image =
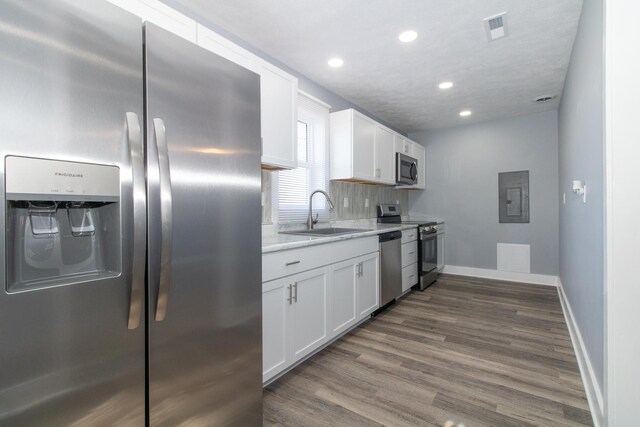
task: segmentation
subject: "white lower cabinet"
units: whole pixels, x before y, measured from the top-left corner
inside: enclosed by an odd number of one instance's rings
[[[418,283],[417,263],[415,263],[402,268],[402,291],[403,293],[409,290],[414,285]]]
[[[406,292],[410,290],[412,286],[418,283],[418,243],[417,239],[418,231],[417,227],[403,231],[401,250],[402,278],[402,293]]]
[[[332,339],[346,332],[379,307],[379,256],[377,235],[347,241],[267,254],[263,255],[263,277],[270,281],[262,283],[263,335],[263,382],[267,382],[294,364],[312,353]],[[308,267],[305,271],[294,271],[283,269],[280,264],[301,268]],[[273,277],[279,274],[289,274],[284,277]],[[340,257],[351,259],[339,261]]]
[[[284,279],[278,279],[263,283],[262,301],[263,355],[263,381],[276,375],[286,368],[288,360],[287,361],[286,335],[288,303],[287,299],[289,282]]]
[[[379,307],[379,253],[376,252],[331,265],[330,287],[331,333],[335,336],[349,329],[361,320],[368,316]]]
[[[359,278],[359,271],[360,263],[352,259],[332,265],[331,268],[331,333],[338,334],[348,329],[356,323],[358,319],[358,315],[356,303],[357,282]]]
[[[359,279],[356,286],[358,320],[364,319],[379,307],[379,252],[360,257],[361,270]]]
[[[287,324],[289,331],[288,335],[291,339],[291,356],[295,361],[307,355],[326,342],[329,337],[328,330],[327,301],[327,268],[320,268],[296,275],[289,279],[292,290],[292,296],[289,305],[289,320]]]
[[[323,267],[264,283],[262,303],[263,313],[263,382],[276,375],[296,361],[305,356],[326,342],[328,337],[327,294],[327,268]]]

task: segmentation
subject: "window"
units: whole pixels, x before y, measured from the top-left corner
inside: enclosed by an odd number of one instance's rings
[[[308,213],[308,200],[310,193],[318,189],[328,191],[328,128],[329,110],[327,106],[301,93],[298,98],[297,154],[298,166],[295,170],[279,171],[278,182],[278,219],[279,223],[290,222],[306,222]],[[313,198],[313,213],[318,214],[319,221],[329,221],[329,215],[328,205],[322,194]]]

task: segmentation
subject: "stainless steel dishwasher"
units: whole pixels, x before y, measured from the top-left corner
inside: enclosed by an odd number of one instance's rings
[[[380,260],[380,308],[382,309],[388,304],[394,301],[396,297],[400,296],[402,292],[401,243],[402,231],[395,231],[386,233],[379,234]]]

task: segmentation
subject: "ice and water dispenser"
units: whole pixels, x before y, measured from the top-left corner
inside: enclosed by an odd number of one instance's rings
[[[9,156],[5,158],[6,260],[6,290],[10,293],[44,288],[116,276],[121,272],[121,259],[120,172],[118,167],[65,161]]]

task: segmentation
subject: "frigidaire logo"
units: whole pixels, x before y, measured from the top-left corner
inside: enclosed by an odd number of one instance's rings
[[[83,178],[83,174],[70,173],[64,172],[55,172],[55,176],[67,177],[76,178]]]

